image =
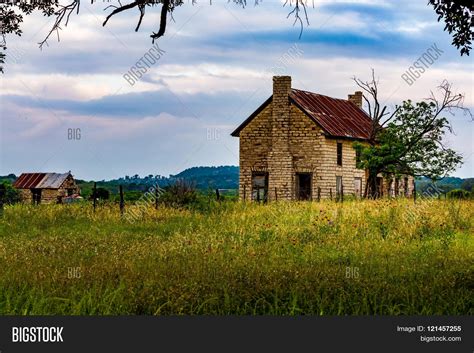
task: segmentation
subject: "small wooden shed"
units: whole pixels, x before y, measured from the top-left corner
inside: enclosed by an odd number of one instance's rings
[[[19,177],[13,184],[14,187],[20,191],[22,202],[27,203],[39,204],[42,203],[62,203],[64,198],[66,197],[80,194],[80,190],[75,181],[70,171],[66,173],[22,173]]]

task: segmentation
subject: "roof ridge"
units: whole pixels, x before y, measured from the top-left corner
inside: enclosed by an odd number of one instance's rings
[[[19,175],[24,174],[57,174],[61,175],[64,174],[68,174],[71,172],[63,172],[65,173],[59,172],[60,173],[56,172],[23,172]]]
[[[332,99],[337,100],[341,100],[346,102],[350,102],[349,100],[342,98],[337,98],[322,94],[305,90],[294,88],[290,89],[293,90],[309,93],[315,95],[321,96]]]

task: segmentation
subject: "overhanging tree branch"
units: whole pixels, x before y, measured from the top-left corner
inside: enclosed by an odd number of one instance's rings
[[[163,3],[161,11],[159,31],[157,33],[153,33],[150,37],[152,38],[152,44],[157,39],[164,35],[166,30],[167,18],[168,11],[170,11],[170,0],[163,0]]]

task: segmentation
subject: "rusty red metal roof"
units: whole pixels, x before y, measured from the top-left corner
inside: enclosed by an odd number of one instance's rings
[[[22,189],[41,188],[50,188],[55,189],[59,188],[64,181],[70,175],[69,171],[68,173],[22,173],[19,177],[12,185],[16,188]]]
[[[319,125],[329,135],[335,137],[341,137],[359,139],[369,139],[372,123],[369,116],[360,108],[353,103],[347,100],[334,98],[310,92],[294,89],[291,90],[290,98],[297,106]]]
[[[290,101],[305,113],[310,118],[323,129],[327,136],[365,140],[369,138],[372,122],[369,116],[360,108],[353,103],[347,100],[334,98],[306,91],[296,89],[292,89],[290,95]],[[230,135],[235,136],[239,136],[240,131],[272,101],[271,96]]]
[[[22,173],[19,177],[12,185],[16,188],[25,188],[23,189],[35,188],[41,181],[44,177],[45,177],[46,173]]]

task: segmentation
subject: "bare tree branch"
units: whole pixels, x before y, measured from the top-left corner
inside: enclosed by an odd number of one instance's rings
[[[379,88],[378,87],[378,78],[376,80],[374,68],[371,71],[371,79],[368,81],[363,81],[359,79],[354,76],[353,79],[357,86],[362,89],[365,93],[363,97],[368,107],[368,114],[372,121],[372,123],[369,141],[372,145],[376,143],[377,135],[384,127],[395,115],[396,111],[393,112],[385,121],[381,122],[384,117],[390,114],[387,110],[387,106],[381,106],[378,95]]]
[[[287,18],[294,14],[295,20],[293,24],[294,26],[298,21],[300,24],[300,33],[299,38],[301,38],[303,32],[304,24],[303,20],[300,15],[300,12],[303,11],[304,17],[304,19],[307,25],[309,25],[309,20],[307,12],[307,1],[305,0],[285,0],[285,2],[283,6],[287,6],[287,5],[295,7],[288,13]],[[312,1],[312,5],[314,8],[314,0]]]
[[[64,25],[67,26],[71,14],[76,8],[76,13],[79,13],[80,0],[73,0],[70,4],[66,5],[56,5],[60,8],[54,14],[56,17],[55,22],[45,38],[39,44],[41,50],[45,43],[47,46],[47,41],[53,32],[56,32],[59,42],[59,30],[61,30],[61,22],[66,18]]]

